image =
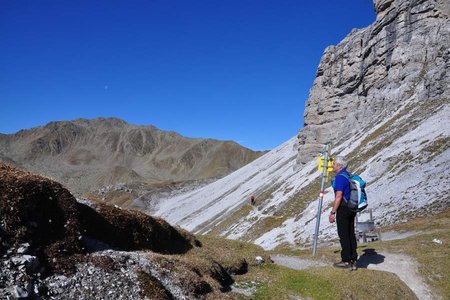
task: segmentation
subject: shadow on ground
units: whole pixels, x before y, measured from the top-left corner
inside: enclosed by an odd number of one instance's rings
[[[364,254],[359,257],[357,264],[359,268],[366,268],[371,264],[380,264],[384,262],[385,256],[379,254],[374,250],[376,249],[367,249],[363,250]]]

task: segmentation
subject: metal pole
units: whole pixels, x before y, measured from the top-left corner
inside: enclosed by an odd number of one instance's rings
[[[318,209],[317,214],[316,221],[316,225],[313,244],[313,257],[316,253],[317,249],[317,243],[319,231],[321,214],[323,198],[324,196],[324,187],[326,175],[327,174],[328,154],[329,144],[328,144],[324,146],[323,154],[324,158],[324,164],[322,172],[322,179],[320,192],[319,197]]]

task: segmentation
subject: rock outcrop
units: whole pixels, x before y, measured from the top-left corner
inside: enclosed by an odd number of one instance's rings
[[[400,106],[409,101],[449,100],[450,73],[450,3],[445,0],[373,0],[377,16],[376,22],[364,29],[354,29],[339,45],[326,48],[318,68],[315,80],[304,113],[304,126],[298,134],[299,146],[298,162],[303,164],[310,160],[327,142],[337,145],[341,143],[356,129],[370,128],[388,116]]]
[[[199,270],[196,265],[172,254],[184,254],[191,250],[202,246],[195,236],[180,228],[173,227],[162,219],[152,217],[137,211],[123,209],[86,200],[78,201],[59,183],[0,163],[0,299],[199,299],[212,298],[231,299],[222,290],[229,290],[233,280],[225,267],[216,262],[209,262],[209,268]]]

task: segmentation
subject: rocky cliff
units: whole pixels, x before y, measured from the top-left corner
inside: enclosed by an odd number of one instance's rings
[[[354,129],[370,128],[388,116],[400,106],[410,101],[443,101],[449,98],[450,75],[448,71],[450,67],[450,2],[445,0],[374,0],[374,5],[377,15],[376,21],[365,29],[355,29],[342,41],[337,45],[326,48],[318,68],[313,86],[304,113],[304,126],[299,133],[299,152],[298,161],[303,164],[310,160],[328,141],[337,146],[344,141]]]
[[[92,120],[80,119],[72,121],[52,122],[44,126],[21,131],[10,135],[0,135],[0,159],[57,179],[62,182],[74,192],[81,193],[109,185],[120,183],[159,183],[222,177],[239,168],[263,154],[262,152],[254,152],[233,142],[208,139],[190,139],[173,132],[162,131],[153,126],[139,126],[130,124],[115,118],[101,118]]]

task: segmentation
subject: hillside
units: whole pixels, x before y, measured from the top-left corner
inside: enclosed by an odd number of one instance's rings
[[[316,266],[295,270],[272,264],[268,253],[255,245],[208,236],[197,238],[188,232],[170,225],[162,219],[149,216],[137,211],[123,209],[87,200],[77,200],[59,183],[0,163],[0,299],[156,299],[268,299],[289,299],[300,297],[319,299],[333,297],[367,299],[378,290],[377,295],[386,299],[399,298],[414,298],[413,291],[393,274],[369,269],[357,271],[373,285],[358,281],[350,287],[342,269],[338,271],[329,266],[326,258],[330,253],[322,252],[322,261],[318,261]],[[447,218],[441,216],[433,222],[446,224]],[[262,256],[266,262],[255,262],[255,256]],[[435,249],[435,255],[445,255],[441,249]],[[302,260],[305,255],[301,254],[294,259]],[[427,223],[428,229],[435,224]],[[438,274],[443,274],[437,267]],[[424,225],[419,223],[417,229]]]
[[[305,125],[298,135],[262,157],[224,178],[197,190],[159,201],[159,205],[149,210],[171,222],[198,233],[211,233],[234,239],[250,241],[269,249],[285,244],[295,247],[306,247],[310,245],[314,230],[320,181],[314,157],[325,142],[332,142],[332,155],[345,155],[350,161],[349,169],[361,175],[368,183],[369,204],[379,229],[390,224],[406,222],[418,216],[431,216],[449,207],[450,161],[450,74],[449,46],[450,42],[450,6],[447,1],[381,1],[374,1],[378,19],[366,29],[355,29],[339,44],[325,49],[305,111]],[[328,224],[327,217],[333,198],[332,189],[328,186],[323,207],[319,240],[324,244],[332,243],[337,238],[334,225]],[[257,207],[249,206],[249,197],[254,193],[257,197]],[[369,218],[366,213],[361,218]]]
[[[152,189],[154,185],[162,186],[166,183],[213,179],[222,177],[248,163],[263,154],[263,152],[254,152],[233,142],[208,139],[196,139],[186,138],[174,132],[162,131],[153,126],[137,126],[114,118],[82,119],[70,121],[52,122],[47,125],[17,132],[16,134],[0,135],[0,159],[53,178],[65,184],[69,189],[77,194],[81,194],[109,186],[110,189],[119,184],[134,184],[135,189]]]
[[[149,126],[132,125],[116,118],[56,122],[11,134],[0,134],[0,299],[242,299],[450,299],[450,6],[449,0],[372,0],[378,17],[369,27],[353,30],[338,44],[325,48],[304,112],[304,126],[296,135],[268,153],[250,151],[233,142],[187,138]],[[349,171],[361,175],[367,182],[368,201],[380,239],[376,241],[358,241],[357,270],[337,269],[332,266],[339,258],[340,247],[335,224],[329,224],[328,217],[334,198],[333,190],[327,180],[320,222],[317,255],[310,254],[316,220],[321,174],[317,169],[316,156],[326,143],[331,143],[331,156],[342,155],[349,159]],[[370,217],[367,210],[357,217],[362,221]],[[252,195],[256,196],[255,203],[249,202]]]
[[[228,291],[233,281],[230,275],[239,270],[246,272],[243,259],[228,260],[228,265],[222,266],[219,262],[199,259],[194,263],[175,256],[184,254],[195,248],[202,248],[202,243],[191,234],[179,228],[173,227],[160,218],[155,218],[134,210],[126,210],[100,203],[88,201],[77,201],[61,184],[40,176],[13,168],[4,164],[0,163],[0,299],[64,299],[86,298],[121,299],[210,299],[232,299],[222,291]]]

